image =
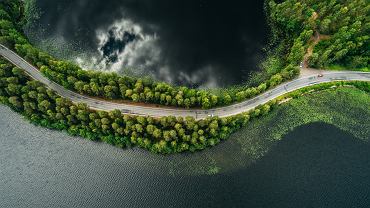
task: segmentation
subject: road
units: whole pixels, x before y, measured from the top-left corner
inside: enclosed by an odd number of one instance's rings
[[[339,72],[331,71],[321,72],[323,76],[321,77],[317,76],[320,72],[316,74],[297,78],[297,79],[282,84],[254,98],[232,105],[205,110],[197,109],[187,109],[159,107],[141,106],[133,104],[125,104],[95,99],[90,97],[81,95],[66,89],[62,86],[48,79],[36,68],[12,51],[4,46],[0,44],[0,54],[5,58],[18,67],[26,71],[32,78],[41,82],[51,89],[57,92],[60,96],[65,97],[76,103],[85,103],[92,109],[108,111],[119,109],[124,114],[158,117],[169,116],[183,116],[181,117],[191,116],[197,119],[202,119],[211,116],[227,117],[245,112],[289,92],[308,86],[332,81],[345,80],[370,81],[370,72],[344,71]]]

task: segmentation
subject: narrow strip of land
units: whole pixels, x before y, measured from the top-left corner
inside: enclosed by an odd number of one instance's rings
[[[158,117],[169,116],[183,116],[181,117],[191,116],[197,119],[202,119],[211,116],[227,117],[248,111],[260,105],[268,102],[284,94],[304,87],[321,83],[343,80],[370,81],[370,72],[344,71],[341,72],[333,71],[318,72],[315,74],[298,78],[289,82],[284,83],[254,98],[235,104],[223,107],[205,110],[195,109],[182,109],[176,108],[156,107],[142,106],[131,104],[116,103],[81,95],[66,89],[62,86],[48,79],[37,69],[11,50],[0,44],[0,55],[8,60],[16,66],[22,69],[34,79],[39,81],[51,89],[55,91],[61,96],[67,98],[76,103],[85,103],[92,109],[108,111],[119,109],[124,114]],[[318,76],[321,72],[322,74]]]

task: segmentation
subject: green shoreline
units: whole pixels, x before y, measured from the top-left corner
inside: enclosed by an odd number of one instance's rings
[[[184,167],[188,167],[189,174],[205,174],[209,175],[233,172],[253,164],[267,154],[272,149],[288,134],[298,127],[309,124],[320,122],[332,125],[346,132],[348,132],[358,139],[366,142],[370,142],[370,93],[350,86],[344,86],[336,88],[330,88],[325,90],[307,93],[303,96],[298,97],[280,105],[267,115],[249,122],[249,124],[233,134],[229,138],[225,143],[221,144],[213,149],[197,153],[206,162],[196,165],[192,165],[192,163],[199,163],[197,159],[190,157],[186,163],[172,164],[174,173],[180,174],[184,171]]]
[[[231,136],[230,139],[235,140],[242,146],[243,151],[251,155],[258,157],[266,151],[263,146],[251,145],[251,140],[246,139],[241,135],[245,134],[254,135],[254,139],[258,135],[267,142],[272,143],[280,140],[283,136],[299,126],[315,122],[322,122],[333,125],[353,135],[357,138],[368,142],[370,138],[370,110],[369,106],[370,100],[370,93],[351,87],[341,87],[336,89],[331,88],[318,92],[311,92],[304,95],[289,102],[282,104],[268,115],[259,119],[253,121],[246,127]],[[265,130],[268,126],[268,131]],[[259,142],[255,140],[254,142]]]
[[[280,105],[268,115],[251,121],[250,120],[249,124],[230,136],[228,140],[212,148],[192,154],[189,153],[160,156],[167,165],[165,170],[174,177],[188,175],[204,175],[225,174],[236,171],[249,166],[256,162],[265,155],[286,135],[285,131],[289,132],[297,127],[313,122],[322,122],[329,123],[356,136],[358,138],[367,141],[366,138],[370,138],[369,127],[370,123],[366,117],[370,118],[370,113],[366,106],[370,100],[370,94],[352,87],[340,87],[338,88],[325,90],[316,92],[312,92],[304,96],[294,99],[289,102]],[[317,114],[325,112],[325,119],[321,116],[315,117],[305,116],[301,115],[305,108],[307,112]],[[136,149],[135,152],[145,157],[152,158],[157,156],[148,152]],[[364,137],[360,138],[357,134],[352,133],[357,130],[351,127],[362,124],[361,130]],[[329,100],[334,103],[342,103],[342,105],[325,105]],[[290,127],[283,132],[281,127]],[[163,159],[168,157],[170,161],[178,161],[176,162],[170,162]],[[358,102],[355,98],[364,97]],[[296,111],[295,108],[301,108],[303,110]],[[343,105],[347,110],[343,112]],[[83,138],[77,137],[78,141]],[[124,153],[127,149],[122,150]],[[152,165],[157,164],[153,162]]]
[[[335,86],[351,85],[370,92],[370,82],[338,82],[321,84],[308,87],[289,93],[269,102],[250,111],[238,115],[225,118],[214,117],[197,121],[191,117],[182,118],[180,117],[163,117],[159,119],[148,117],[122,115],[119,110],[108,112],[90,110],[86,104],[74,104],[69,100],[61,97],[37,81],[31,81],[29,77],[25,74],[23,70],[13,66],[4,60],[0,60],[0,101],[21,113],[34,124],[46,127],[51,129],[64,130],[74,136],[81,136],[96,141],[102,141],[122,148],[126,147],[137,146],[141,147],[156,153],[168,154],[189,151],[193,152],[214,146],[224,140],[228,139],[229,135],[235,132],[248,124],[251,119],[253,120],[264,116],[277,107],[279,102],[291,98],[296,98],[308,92],[326,89]]]

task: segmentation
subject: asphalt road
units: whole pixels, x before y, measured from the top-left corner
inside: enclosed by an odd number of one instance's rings
[[[1,55],[18,67],[25,70],[31,77],[43,83],[51,89],[57,92],[61,96],[68,98],[76,103],[85,103],[92,109],[108,111],[119,109],[124,114],[140,115],[157,117],[168,116],[183,116],[181,117],[191,116],[200,119],[210,116],[214,116],[225,117],[242,113],[250,110],[258,106],[276,98],[284,94],[307,86],[328,82],[342,80],[347,80],[370,81],[370,72],[344,71],[339,72],[331,71],[321,72],[322,77],[317,76],[320,72],[316,74],[299,78],[282,84],[254,98],[235,104],[223,107],[205,110],[195,109],[183,109],[175,108],[157,107],[141,106],[133,104],[123,104],[100,100],[78,94],[67,89],[43,76],[41,72],[11,50],[0,44],[0,55]]]

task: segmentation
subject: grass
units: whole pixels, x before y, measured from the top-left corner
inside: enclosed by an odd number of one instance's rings
[[[294,99],[289,102],[281,104],[278,108],[266,116],[252,121],[248,126],[231,136],[230,141],[236,140],[240,145],[243,152],[248,155],[252,160],[256,160],[265,154],[274,142],[279,140],[285,135],[297,127],[303,125],[316,122],[322,122],[333,125],[352,134],[358,138],[366,141],[370,139],[370,94],[358,89],[350,87],[342,87],[334,89],[330,89],[318,92],[309,93],[304,96]]]
[[[348,70],[357,71],[370,72],[370,69],[367,67],[359,68],[355,68],[347,69],[349,68],[344,66],[338,65],[330,65],[324,68],[327,70],[338,70],[336,71]]]

